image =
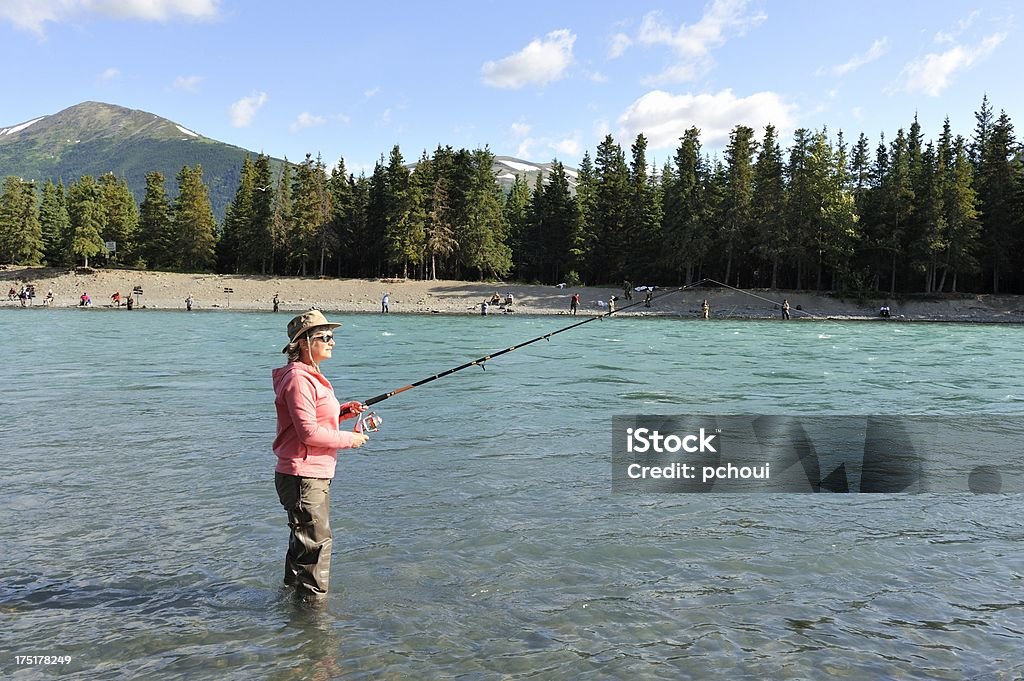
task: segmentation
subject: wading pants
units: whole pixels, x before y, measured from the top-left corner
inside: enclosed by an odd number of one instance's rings
[[[329,589],[329,579],[332,545],[332,533],[329,521],[329,499],[330,479],[307,478],[279,473],[275,473],[275,483],[280,501],[288,515],[288,523],[291,530],[285,564],[284,583],[296,587],[297,595],[314,597],[325,596]]]

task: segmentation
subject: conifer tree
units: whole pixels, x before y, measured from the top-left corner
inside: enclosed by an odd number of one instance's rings
[[[44,256],[46,263],[51,266],[65,264],[65,250],[63,246],[70,224],[64,187],[62,183],[55,185],[49,179],[44,186],[40,208],[40,219]]]
[[[165,190],[165,180],[160,172],[154,171],[146,174],[146,188],[144,198],[140,205],[140,213],[137,252],[148,269],[156,269],[173,266],[172,250],[174,242],[171,209]]]
[[[591,269],[606,283],[620,281],[627,276],[625,256],[629,246],[629,174],[622,149],[609,133],[598,147],[595,162],[596,191],[595,220],[595,247]]]
[[[788,226],[783,218],[785,203],[785,184],[783,159],[775,128],[770,124],[766,126],[758,157],[754,165],[751,203],[752,231],[752,252],[761,264],[759,270],[766,265],[771,271],[766,283],[763,277],[754,283],[760,287],[769,282],[770,288],[777,288],[781,259],[788,246]]]
[[[662,259],[663,266],[685,284],[691,284],[695,279],[694,273],[700,266],[710,245],[706,223],[710,215],[709,187],[711,182],[710,170],[701,150],[700,130],[694,126],[685,131],[673,159],[674,171],[670,183],[665,185],[663,201],[665,205],[664,230],[666,246]]]
[[[324,276],[326,256],[336,248],[330,227],[331,211],[330,195],[327,189],[326,169],[319,155],[315,160],[311,154],[307,154],[305,161],[297,166],[292,188],[292,214],[289,246],[292,256],[297,262],[299,273],[305,277],[311,264],[315,266],[319,275]]]
[[[209,191],[202,178],[202,168],[200,164],[193,167],[185,166],[177,174],[178,195],[174,203],[173,214],[173,223],[176,240],[173,251],[177,265],[185,271],[193,272],[210,270],[214,264],[217,226],[210,202]]]
[[[334,240],[338,245],[335,261],[337,275],[342,277],[344,273],[355,271],[350,262],[354,254],[355,239],[353,213],[354,206],[353,185],[346,169],[344,160],[342,157],[332,170],[327,182],[328,192],[330,193],[332,210],[330,224]]]
[[[724,255],[725,261],[723,279],[724,283],[732,283],[733,268],[735,263],[747,250],[753,228],[754,155],[758,149],[752,128],[742,125],[736,125],[730,135],[730,141],[725,151],[727,175],[725,193],[720,216],[718,244],[718,252]],[[737,278],[736,285],[740,284]]]
[[[631,160],[628,171],[629,195],[627,236],[630,246],[625,253],[625,269],[634,278],[640,280],[650,280],[654,275],[662,246],[662,213],[653,173],[648,172],[647,156],[646,152],[648,144],[647,139],[643,134],[638,134],[631,148]]]
[[[509,227],[509,245],[512,252],[513,268],[516,277],[524,281],[528,280],[528,275],[526,267],[528,261],[527,242],[531,235],[530,223],[531,193],[524,174],[517,174],[505,199],[504,211]]]
[[[578,221],[570,255],[571,274],[575,272],[581,283],[593,280],[593,273],[589,268],[589,264],[592,260],[595,237],[596,195],[597,197],[596,180],[593,165],[589,152],[585,152],[578,170],[576,194]]]
[[[5,179],[0,199],[0,262],[29,265],[39,265],[43,259],[43,238],[36,201],[34,183],[10,176]]]
[[[972,274],[980,270],[977,255],[979,250],[980,226],[977,207],[978,199],[973,183],[973,170],[963,137],[958,135],[953,141],[948,157],[946,179],[943,189],[943,206],[947,233],[945,238],[947,246],[945,267],[937,291],[943,291],[947,274],[952,272],[951,291],[958,291],[958,275],[963,274]]]
[[[125,179],[118,180],[112,173],[105,173],[98,181],[105,215],[104,226],[101,236],[105,242],[112,242],[116,244],[116,250],[108,259],[113,262],[131,263],[133,259],[139,219],[138,207]]]
[[[1017,146],[1011,121],[1005,111],[1001,111],[981,152],[978,176],[978,187],[982,208],[981,222],[986,261],[992,275],[992,293],[999,293],[1001,289],[1001,279],[1012,267],[1011,254],[1015,253],[1020,244],[1021,207],[1019,201],[1020,160],[1017,154]]]
[[[904,254],[904,240],[907,224],[913,211],[915,195],[913,189],[910,161],[907,138],[901,127],[889,148],[889,172],[885,177],[881,188],[882,216],[887,234],[879,245],[888,253],[890,260],[890,295],[895,294],[899,270],[898,266],[899,258]]]
[[[253,169],[254,189],[250,219],[243,233],[246,247],[242,252],[242,266],[244,270],[268,274],[272,269],[273,264],[272,257],[274,248],[273,237],[274,203],[274,189],[270,156],[261,153],[256,158]]]
[[[271,222],[272,228],[272,249],[271,258],[272,266],[271,271],[275,273],[286,273],[291,256],[289,241],[289,235],[292,216],[292,166],[285,157],[274,196],[273,213]]]
[[[449,195],[454,169],[454,154],[450,147],[443,148],[439,146],[432,157],[433,184],[431,190],[425,240],[425,255],[429,279],[437,279],[438,261],[444,264],[456,252],[458,245],[452,220],[452,210]]]
[[[68,208],[70,224],[68,248],[71,262],[76,262],[81,257],[84,261],[84,266],[89,268],[89,258],[103,252],[105,245],[101,235],[104,228],[105,214],[100,187],[93,178],[87,175],[82,177],[78,182],[71,185],[68,195]]]
[[[253,218],[253,204],[255,192],[255,178],[254,165],[247,154],[243,160],[238,187],[233,200],[227,207],[220,238],[217,243],[217,271],[230,273],[259,271],[248,266],[252,261],[259,262],[259,254],[246,252],[255,246],[249,238],[249,227]]]

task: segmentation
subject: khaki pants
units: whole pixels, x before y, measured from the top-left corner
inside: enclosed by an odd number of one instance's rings
[[[319,597],[326,595],[329,589],[329,579],[332,545],[332,533],[329,520],[329,499],[330,479],[307,478],[279,473],[275,473],[275,484],[281,504],[288,513],[288,524],[291,530],[285,564],[284,583],[295,586],[299,596]]]

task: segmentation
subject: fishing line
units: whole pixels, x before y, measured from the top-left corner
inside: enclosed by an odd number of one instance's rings
[[[619,313],[647,302],[642,300],[621,307],[615,310],[596,315],[556,330],[492,353],[394,390],[376,396],[362,402],[368,407],[383,401],[401,393],[445,377],[472,366],[479,366],[483,369],[486,362],[503,355],[542,340],[549,340],[553,336],[566,332],[591,322]],[[650,302],[702,285],[709,280],[703,280],[681,287],[672,289],[651,297]]]
[[[484,370],[486,362],[518,349],[569,331],[588,323],[608,317],[640,305],[648,306],[655,301],[670,295],[709,284],[734,291],[777,306],[781,303],[757,294],[710,279],[704,278],[699,281],[654,295],[648,300],[639,300],[611,311],[596,315],[553,331],[478,358],[388,392],[370,398],[362,402],[366,407],[370,407],[401,393],[446,377],[473,366],[479,366]],[[366,411],[359,415],[355,428],[359,432],[377,432],[382,420],[375,412]],[[811,319],[825,321],[835,321],[798,309],[797,311]]]

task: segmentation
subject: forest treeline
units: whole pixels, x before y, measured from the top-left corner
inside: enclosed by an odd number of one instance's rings
[[[469,279],[508,278],[537,283],[617,284],[626,279],[639,283],[680,286],[706,277],[736,286],[890,293],[1024,292],[1024,166],[1011,121],[1005,110],[996,116],[986,96],[976,114],[972,136],[953,135],[948,117],[937,140],[925,140],[917,120],[873,145],[862,132],[853,143],[826,130],[797,129],[785,152],[771,124],[759,134],[746,125],[735,125],[720,159],[703,151],[699,128],[686,129],[673,156],[658,169],[649,164],[646,137],[638,135],[627,153],[609,134],[574,172],[555,160],[548,176],[530,183],[520,175],[507,192],[495,181],[491,151],[439,147],[410,165],[396,145],[368,176],[348,173],[343,160],[330,170],[313,155],[274,174],[268,156],[244,159],[239,185],[221,225],[216,223],[200,166],[181,168],[173,200],[160,173],[148,173],[145,195],[138,205],[122,178],[85,176],[68,186],[6,178],[0,198],[0,263],[74,266],[102,256],[108,263],[151,269],[256,274]],[[106,242],[116,242],[116,252],[106,254]]]

